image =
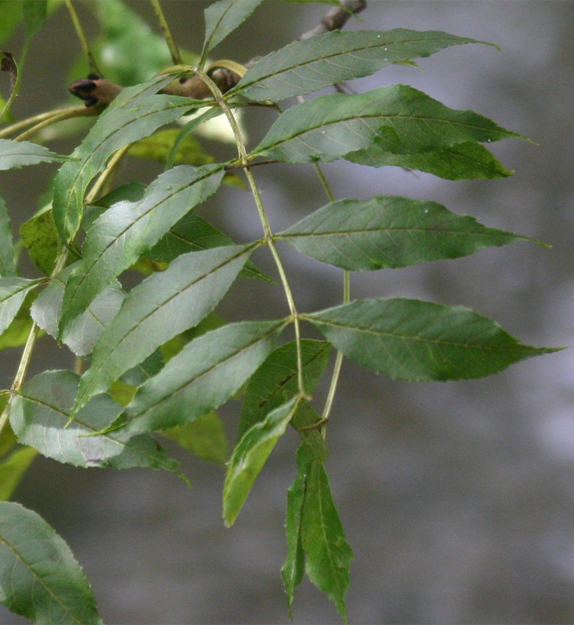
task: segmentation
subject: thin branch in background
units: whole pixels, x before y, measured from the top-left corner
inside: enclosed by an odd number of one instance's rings
[[[311,30],[301,35],[298,39],[300,40],[307,39],[314,36],[342,28],[351,17],[359,13],[365,9],[367,5],[366,0],[341,0],[341,6],[334,8],[325,15],[318,26]]]
[[[82,28],[80,21],[73,5],[72,0],[65,0],[65,3],[68,10],[78,37],[82,46],[82,48],[87,59],[91,73],[96,74],[101,77],[103,75],[98,66],[92,53]]]
[[[164,37],[169,48],[174,65],[178,65],[183,63],[179,50],[172,36],[166,19],[160,4],[159,0],[150,0],[151,3],[157,18]]]

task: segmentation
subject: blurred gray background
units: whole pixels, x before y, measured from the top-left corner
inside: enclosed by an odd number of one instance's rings
[[[420,384],[392,381],[346,362],[327,438],[331,452],[327,467],[346,532],[355,554],[347,608],[353,623],[415,624],[486,623],[574,623],[574,353],[571,349],[517,364],[498,376],[472,382]],[[352,83],[358,91],[403,81],[455,108],[470,108],[536,141],[506,141],[491,148],[516,175],[507,180],[452,182],[395,168],[370,169],[339,161],[324,168],[338,198],[393,194],[438,201],[459,214],[471,214],[487,225],[524,234],[554,245],[550,250],[526,243],[484,251],[467,258],[403,269],[364,273],[353,277],[352,297],[406,296],[468,306],[498,321],[506,329],[529,344],[555,346],[572,344],[574,324],[572,118],[574,95],[574,5],[568,1],[368,0],[369,8],[347,28],[440,30],[498,44],[502,50],[480,45],[457,46],[420,61],[421,70],[396,66]],[[193,484],[191,489],[168,473],[136,470],[121,472],[76,469],[38,458],[14,498],[44,516],[67,541],[91,581],[106,624],[289,623],[279,571],[285,557],[284,520],[287,489],[295,475],[296,434],[288,433],[276,448],[233,529],[225,529],[221,520],[222,471],[173,450]],[[66,102],[68,72],[79,48],[68,17],[63,13],[34,39],[16,112],[22,117]],[[278,48],[317,24],[327,7],[266,0],[249,22],[219,47],[215,56],[243,61]],[[278,165],[256,171],[274,229],[283,228],[326,202],[310,167]],[[313,310],[340,302],[342,273],[284,249],[300,309]],[[242,242],[261,236],[255,210],[248,192],[224,188],[200,212]],[[271,318],[287,311],[280,287],[243,280],[219,309],[228,319]],[[203,1],[167,0],[163,4],[178,43],[194,51],[201,46]],[[35,211],[35,198],[53,171],[42,165],[34,188],[27,171],[0,177],[0,193],[23,221]],[[338,622],[337,613],[326,597],[305,581],[297,593],[293,618],[298,625]],[[71,366],[70,354],[44,338],[34,371]],[[272,118],[252,110],[244,119],[254,146]],[[19,350],[0,353],[2,382],[6,387],[14,373]],[[241,404],[232,401],[222,412],[232,440]],[[126,179],[158,173],[131,160],[123,173]],[[141,0],[129,4],[155,26],[149,4]],[[275,270],[264,252],[254,260],[272,275]],[[9,625],[25,621],[0,610],[0,622]],[[74,144],[55,142],[50,147],[67,153]],[[217,148],[228,159],[232,148]]]

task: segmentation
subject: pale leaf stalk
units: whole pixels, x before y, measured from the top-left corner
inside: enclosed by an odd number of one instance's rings
[[[157,18],[164,38],[169,48],[174,65],[182,64],[182,59],[178,48],[173,38],[161,6],[159,0],[150,0],[151,3]]]
[[[102,73],[99,69],[83,31],[80,21],[73,5],[72,0],[64,0],[73,23],[77,35],[79,39],[84,53],[86,57],[91,71],[101,77]]]
[[[70,109],[60,109],[42,113],[17,122],[8,126],[0,131],[0,138],[4,138],[10,135],[33,125],[44,121],[50,118],[58,115],[66,110],[75,109],[81,107],[70,107]]]
[[[217,85],[201,70],[195,69],[196,74],[202,79],[212,92],[215,99],[224,112],[230,124],[235,137],[240,163],[244,170],[253,194],[265,237],[265,241],[269,247],[277,267],[294,324],[296,342],[298,387],[300,396],[306,399],[303,371],[303,363],[299,314],[289,282],[283,264],[275,246],[273,234],[267,217],[259,190],[249,166],[247,154],[243,137],[234,116]]]
[[[76,106],[52,112],[52,114],[16,137],[15,140],[20,141],[26,140],[37,133],[44,128],[58,122],[77,117],[91,116],[95,114],[93,109],[82,106]],[[13,130],[12,126],[11,128],[5,130]]]
[[[322,417],[321,422],[321,432],[324,439],[326,436],[326,430],[338,384],[343,360],[343,352],[337,351],[335,362],[330,385]],[[315,163],[315,169],[325,192],[330,202],[335,202],[335,197],[319,164]],[[350,272],[344,269],[344,275],[343,280],[344,284],[343,293],[343,303],[350,303]]]

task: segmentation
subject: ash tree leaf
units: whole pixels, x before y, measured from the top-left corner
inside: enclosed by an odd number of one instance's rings
[[[444,148],[429,150],[424,152],[407,154],[395,154],[379,146],[378,137],[375,137],[374,143],[369,147],[345,155],[345,159],[352,162],[373,167],[392,166],[408,168],[429,173],[444,179],[453,180],[488,179],[502,178],[512,175],[513,171],[507,169],[481,144],[470,142],[465,142]]]
[[[226,234],[219,230],[202,218],[192,212],[180,219],[157,243],[153,248],[145,253],[145,257],[154,262],[163,263],[170,263],[180,255],[194,251],[200,251],[217,247],[235,245],[234,241]],[[255,278],[270,282],[271,280],[256,267],[252,261],[248,261],[240,273],[241,277]]]
[[[237,436],[239,440],[251,426],[262,421],[268,413],[283,404],[298,392],[296,341],[292,341],[276,348],[252,376],[247,387],[241,413]],[[312,393],[325,371],[328,363],[331,350],[329,343],[310,339],[302,339],[301,344],[303,371],[306,393]]]
[[[20,234],[23,245],[28,251],[30,258],[34,263],[44,274],[48,276],[52,273],[56,259],[60,251],[61,245],[60,239],[55,224],[52,210],[50,206],[46,206],[38,212],[20,227]]]
[[[8,456],[9,457],[0,461],[0,501],[8,501],[34,459],[38,454],[37,450],[31,447],[21,447]]]
[[[122,432],[92,435],[108,426],[122,411],[123,407],[108,395],[101,395],[95,398],[71,419],[71,412],[78,390],[79,376],[71,371],[60,370],[44,372],[33,378],[22,387],[14,401],[9,420],[19,441],[35,448],[43,455],[61,462],[85,468],[96,467],[108,467],[118,469],[145,467],[175,471],[178,463],[165,457],[154,438],[149,435],[132,435]]]
[[[311,582],[328,595],[335,604],[339,613],[347,624],[345,597],[350,581],[349,575],[353,554],[347,540],[332,496],[328,477],[323,464],[314,460],[308,466],[305,495],[301,523],[301,540],[306,559],[306,572]]]
[[[211,4],[204,12],[205,18],[205,35],[201,59],[198,65],[201,67],[210,51],[232,32],[243,23],[263,0],[220,0]]]
[[[470,141],[489,142],[509,138],[523,138],[518,134],[500,127],[490,120],[471,111],[460,111],[451,109],[414,88],[403,85],[394,85],[376,89],[360,95],[337,94],[319,97],[302,103],[287,110],[278,118],[251,156],[263,156],[284,162],[329,162],[345,156],[350,153],[371,146],[374,140],[387,151],[400,154],[417,153]]]
[[[177,129],[166,129],[138,141],[131,146],[129,150],[129,155],[138,158],[157,161],[162,163],[166,163],[172,150],[174,143],[181,134],[181,131]],[[202,165],[209,164],[214,162],[214,157],[207,153],[197,139],[193,135],[188,134],[178,147],[174,160],[174,164],[186,164],[198,167]]]
[[[0,278],[0,334],[3,334],[17,314],[26,296],[30,291],[41,283],[41,280],[35,280],[9,276]]]
[[[39,624],[62,625],[77,623],[84,625],[102,625],[90,584],[66,543],[38,514],[12,502],[0,502],[0,602],[11,611]]]
[[[302,523],[305,494],[307,487],[307,479],[313,459],[305,445],[301,445],[297,453],[297,460],[298,472],[295,480],[287,492],[287,512],[285,525],[288,549],[286,560],[281,570],[285,590],[288,596],[289,611],[294,601],[294,591],[301,582],[305,571],[305,554],[302,541]]]
[[[163,435],[176,442],[183,448],[203,460],[219,466],[224,466],[228,458],[228,442],[223,421],[215,411],[211,411],[192,422],[163,431]]]
[[[211,312],[227,291],[250,256],[259,244],[243,246],[231,246],[187,254],[177,258],[165,272],[153,274],[132,290],[126,298],[119,312],[106,327],[100,336],[93,350],[92,365],[82,378],[76,409],[80,408],[94,395],[104,391],[125,372],[143,360],[164,343],[197,324]]]
[[[16,276],[16,269],[14,261],[14,257],[13,240],[9,213],[5,202],[0,196],[0,277]]]
[[[117,281],[106,288],[94,299],[86,310],[68,325],[62,335],[61,339],[76,355],[84,357],[90,354],[105,325],[117,314],[126,295]],[[66,281],[74,267],[73,264],[60,272],[40,294],[33,303],[31,309],[31,316],[39,327],[55,338],[58,339],[58,322],[60,317]]]
[[[344,199],[327,205],[311,214],[287,230],[275,236],[304,254],[325,263],[353,271],[374,270],[382,268],[398,268],[434,260],[456,258],[474,253],[486,247],[498,247],[522,240],[532,240],[527,237],[483,226],[473,217],[455,215],[441,205],[431,201],[421,201],[395,196],[378,196],[368,200]]]
[[[304,316],[319,329],[332,344],[346,356],[363,366],[393,378],[411,381],[440,381],[478,378],[497,373],[513,363],[535,356],[553,352],[561,348],[539,348],[521,344],[495,322],[467,308],[459,306],[451,307],[431,302],[402,298],[381,299],[377,298],[356,301]]]
[[[180,218],[215,192],[220,184],[224,173],[221,165],[208,165],[203,167],[180,166],[164,173],[148,186],[143,198],[136,202],[123,201],[114,205],[100,216],[92,225],[87,234],[83,249],[83,259],[68,281],[64,298],[60,328],[65,329],[69,322],[83,312],[94,298],[122,272],[136,262],[140,256],[152,247]]]
[[[299,404],[292,420],[292,424],[299,433],[303,442],[308,448],[314,458],[323,463],[329,458],[329,451],[318,425],[321,423],[322,419],[309,402],[303,399]]]
[[[69,157],[59,155],[49,150],[43,146],[26,141],[16,141],[5,139],[0,139],[0,170],[7,170],[35,164],[67,161],[71,164]]]
[[[175,121],[191,109],[204,105],[203,101],[176,96],[158,95],[150,95],[150,91],[157,91],[169,81],[169,77],[164,77],[147,84],[125,89],[119,95],[99,118],[86,137],[74,151],[72,155],[76,160],[65,164],[58,173],[54,182],[54,193],[53,208],[56,225],[63,240],[67,241],[73,238],[79,229],[83,212],[83,203],[85,191],[92,180],[105,166],[109,158],[119,149],[153,133],[157,128]]]
[[[241,322],[227,325],[203,335],[187,344],[178,354],[171,359],[159,373],[141,386],[125,412],[110,426],[110,430],[117,428],[131,432],[148,432],[162,430],[192,421],[219,407],[233,396],[269,354],[286,324],[284,320],[265,322]]]
[[[417,31],[402,29],[385,31],[328,32],[292,43],[258,60],[248,71],[236,87],[226,95],[239,94],[253,100],[274,102],[316,91],[340,82],[370,75],[390,64],[428,56],[450,46],[472,43],[484,43],[473,39],[459,37],[436,31]]]
[[[299,398],[297,396],[269,413],[263,421],[255,424],[244,435],[236,446],[229,462],[223,492],[223,516],[226,526],[231,526],[235,521],[256,479],[277,442],[284,433],[296,410]]]

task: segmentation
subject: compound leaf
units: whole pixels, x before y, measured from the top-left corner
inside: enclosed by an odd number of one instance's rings
[[[201,459],[219,466],[224,466],[228,458],[228,442],[223,421],[215,411],[211,411],[192,422],[163,431],[163,435],[177,442],[180,446]]]
[[[16,270],[14,260],[14,254],[12,232],[10,224],[10,218],[7,207],[1,196],[0,199],[0,277],[16,276]]]
[[[455,258],[471,254],[485,247],[503,246],[516,241],[530,239],[512,233],[485,227],[471,217],[456,215],[435,202],[415,200],[396,196],[379,196],[366,201],[346,199],[324,206],[277,236],[301,252],[322,262],[353,271],[403,267],[433,260]]]
[[[37,514],[14,502],[0,502],[0,601],[10,610],[36,623],[44,623],[52,625],[68,625],[72,623],[86,625],[101,625],[91,587],[79,565],[63,539]]]
[[[495,322],[465,307],[451,307],[431,302],[403,298],[377,299],[360,300],[315,313],[306,316],[325,336],[342,353],[361,365],[390,377],[411,381],[441,381],[478,378],[493,374],[520,360],[555,351],[560,348],[538,348],[521,344]]]

